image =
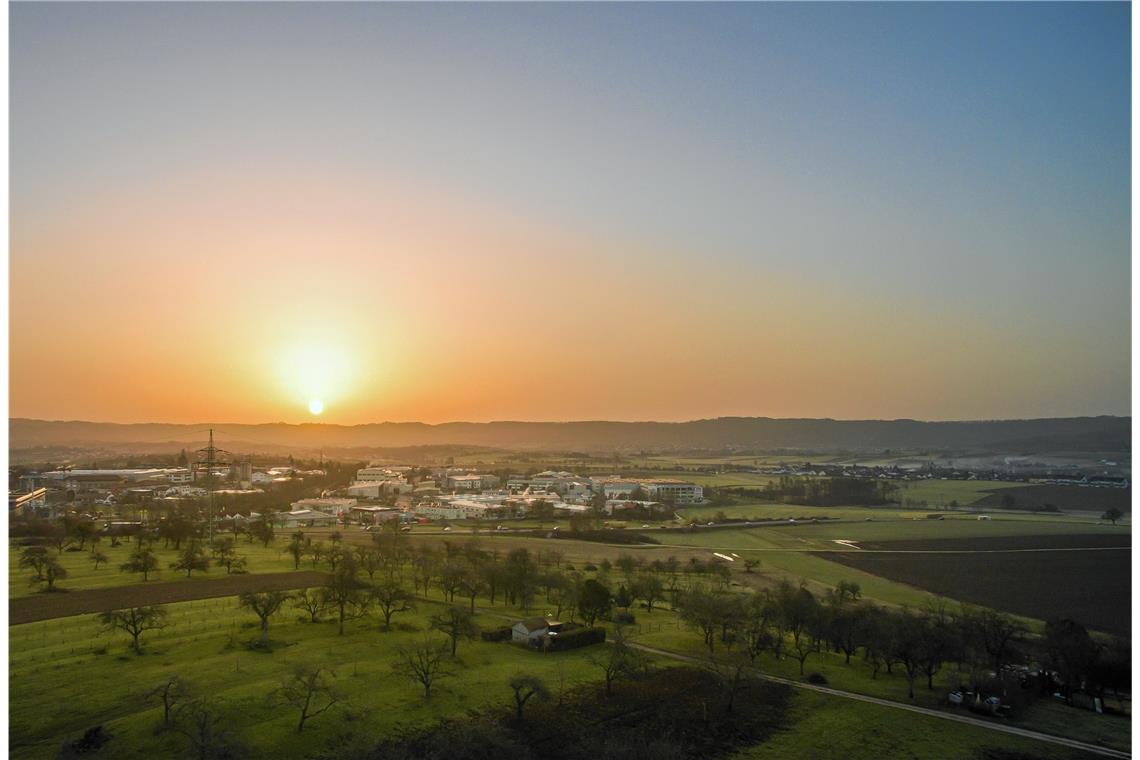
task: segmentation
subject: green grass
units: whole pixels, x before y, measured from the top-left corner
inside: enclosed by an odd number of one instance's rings
[[[49,555],[58,559],[68,572],[68,577],[57,582],[58,587],[70,590],[102,588],[130,585],[142,581],[141,574],[125,573],[119,569],[135,548],[135,544],[123,542],[117,547],[111,547],[109,541],[105,540],[98,545],[98,550],[107,556],[109,561],[95,571],[89,547],[84,551],[58,553],[49,546]],[[247,544],[242,538],[236,545],[236,554],[247,559],[247,570],[252,573],[288,572],[294,569],[292,559],[284,550],[288,539],[279,538],[267,549],[259,543]],[[41,586],[30,584],[31,572],[18,566],[20,547],[9,546],[9,598],[27,596],[38,592]],[[187,574],[170,569],[169,565],[175,561],[178,553],[172,549],[165,549],[160,540],[152,546],[158,556],[160,572],[150,574],[150,580],[174,581],[185,580]],[[209,572],[193,572],[192,579],[213,578],[226,576],[226,569],[212,562]],[[303,561],[300,569],[311,569],[311,562]]]
[[[292,609],[274,618],[271,635],[276,647],[271,654],[252,652],[241,644],[256,637],[255,617],[229,597],[170,605],[171,625],[163,631],[144,634],[145,653],[140,657],[128,652],[126,635],[101,633],[92,615],[10,627],[10,739],[13,757],[52,757],[65,739],[75,738],[90,726],[103,724],[114,736],[116,758],[169,756],[180,752],[184,739],[154,730],[159,720],[158,707],[142,698],[145,692],[174,672],[208,686],[209,694],[257,756],[302,757],[352,731],[373,740],[398,724],[419,725],[488,705],[508,707],[507,677],[520,669],[543,677],[551,686],[596,681],[600,672],[586,661],[590,649],[545,656],[506,644],[460,643],[460,677],[445,680],[430,701],[424,701],[418,685],[391,674],[396,648],[416,640],[442,602],[434,589],[431,600],[420,601],[417,612],[395,617],[395,623],[415,629],[381,633],[376,618],[348,623],[345,637],[337,637],[334,623],[305,624]],[[482,541],[485,549],[525,546],[535,551],[556,549],[577,560],[629,553],[648,559],[659,556],[706,556],[726,539],[744,544],[738,553],[762,559],[758,573],[736,575],[737,581],[769,583],[780,577],[807,578],[817,585],[834,586],[840,579],[860,582],[864,596],[895,604],[919,605],[932,595],[788,548],[821,538],[811,531],[842,526],[816,525],[790,528],[654,533],[658,536],[708,543],[695,546],[626,547],[499,536]],[[314,662],[334,667],[347,704],[317,718],[298,737],[293,709],[271,705],[265,699],[297,662]],[[923,757],[940,756],[939,747],[974,748],[971,728],[938,723],[925,746],[908,716],[894,724],[879,716],[867,744],[889,757],[894,746]],[[807,660],[807,672],[821,672],[837,688],[906,702],[906,682],[899,674],[872,679],[858,658],[847,666],[840,655],[815,653]],[[840,708],[807,704],[791,731],[752,751],[756,757],[776,757],[801,745],[811,756],[817,735],[828,725],[815,706],[838,721],[870,720],[860,707]],[[1130,723],[1062,708],[1063,714],[1031,713],[1026,727],[1064,731],[1070,735],[1126,746]],[[699,655],[705,651],[699,635],[680,624],[675,613],[667,609],[638,613],[638,640],[648,645]],[[241,544],[259,571],[292,570],[292,560],[272,548]],[[915,702],[938,707],[947,689],[956,684],[956,674],[945,669],[932,692],[919,683]],[[501,607],[480,610],[479,623],[493,628],[523,615],[521,611]],[[798,679],[798,662],[764,656],[759,660],[764,671]],[[111,570],[83,579],[86,587],[129,584],[138,578]],[[85,556],[64,553],[65,561],[88,561]],[[950,521],[913,528],[936,531]],[[366,535],[346,534],[347,541],[367,541]],[[855,528],[880,530],[882,525],[859,523]],[[983,746],[1006,746],[998,736]],[[77,679],[93,688],[76,689]]]
[[[10,757],[52,757],[64,739],[75,738],[90,726],[101,724],[114,735],[115,757],[138,758],[175,755],[186,742],[182,737],[153,731],[162,718],[156,703],[147,702],[143,694],[173,673],[190,680],[229,718],[236,731],[258,757],[300,758],[325,746],[349,729],[377,738],[398,723],[414,725],[461,714],[469,708],[499,705],[506,711],[511,697],[505,680],[519,668],[542,678],[554,689],[562,677],[568,685],[596,679],[600,671],[588,663],[589,649],[545,655],[505,643],[461,642],[458,653],[459,677],[441,680],[428,701],[417,684],[391,673],[397,647],[418,641],[431,613],[441,608],[440,602],[421,602],[416,612],[395,616],[394,622],[418,630],[382,632],[376,617],[346,624],[346,636],[337,636],[335,623],[303,623],[292,609],[272,619],[273,653],[258,653],[230,643],[256,638],[255,617],[228,598],[170,605],[171,625],[165,630],[143,634],[144,655],[131,654],[125,634],[101,634],[93,616],[81,616],[10,628]],[[347,698],[345,705],[313,720],[299,736],[295,730],[296,710],[271,704],[265,698],[299,663],[317,663],[335,668],[338,686]],[[502,612],[481,614],[477,621],[488,628],[503,625]],[[77,691],[77,679],[90,686]]]
[[[870,670],[856,654],[848,664],[841,653],[817,652],[811,654],[805,663],[805,674],[819,673],[826,677],[831,688],[959,714],[959,708],[948,707],[945,696],[966,678],[950,666],[945,667],[934,677],[934,689],[928,689],[924,676],[915,681],[915,700],[909,700],[907,684],[901,667],[896,666],[892,675],[882,671],[873,679]],[[1125,749],[1131,745],[1130,720],[1116,716],[1100,715],[1072,708],[1042,699],[1030,707],[1022,718],[1010,724],[1028,729],[1091,742],[1102,741],[1108,746]],[[636,640],[647,645],[704,658],[708,653],[700,634],[681,624],[676,614],[666,608],[651,614],[640,613],[637,619],[642,628]],[[763,653],[755,662],[762,672],[801,681],[798,661],[788,656],[778,660],[770,653]],[[894,712],[894,721],[909,726],[913,717],[943,727],[939,732],[954,735],[968,727],[945,723],[936,719]],[[884,741],[920,740],[920,735],[910,737],[905,730],[899,737],[886,727],[882,731]],[[797,725],[793,741],[809,738],[815,731],[803,730]],[[890,720],[889,708],[875,708],[885,711],[884,719]],[[972,729],[980,736],[992,735],[980,729]],[[762,754],[757,757],[778,757],[778,754]],[[1034,746],[1048,746],[1033,741]]]
[[[1087,756],[1080,752],[921,715],[901,713],[894,709],[813,692],[797,691],[793,698],[791,709],[793,729],[779,734],[761,745],[740,751],[730,757],[734,760],[782,760],[786,758],[812,758],[816,760],[880,760],[884,758],[975,758],[985,749],[1002,749],[1045,759],[1078,758]]]

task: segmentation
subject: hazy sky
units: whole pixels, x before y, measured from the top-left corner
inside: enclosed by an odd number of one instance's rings
[[[12,4],[10,15],[10,415],[57,419],[260,422],[309,420],[309,400],[324,401],[323,421],[545,419],[685,419],[726,415],[952,419],[1130,413],[1130,7],[1126,4],[648,5]]]

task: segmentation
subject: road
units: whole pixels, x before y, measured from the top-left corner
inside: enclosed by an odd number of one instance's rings
[[[1115,758],[1131,758],[1131,753],[1123,751],[1066,738],[1019,728],[974,717],[921,707],[856,693],[848,692],[757,672],[758,677],[768,681],[843,698],[869,703],[969,725],[1078,750],[1101,756]],[[704,664],[701,658],[631,642],[630,646],[649,653],[694,664]]]

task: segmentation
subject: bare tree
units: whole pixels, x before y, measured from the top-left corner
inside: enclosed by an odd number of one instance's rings
[[[363,616],[367,611],[370,595],[366,593],[367,585],[358,578],[356,565],[350,554],[340,555],[340,560],[334,572],[330,576],[322,591],[326,606],[338,611],[338,634],[343,636],[345,620]]]
[[[40,582],[43,578],[43,568],[48,558],[47,549],[41,546],[31,546],[21,550],[18,566],[21,568],[27,568],[35,571],[35,577],[32,582]]]
[[[385,630],[390,630],[392,616],[396,613],[409,611],[413,609],[413,597],[397,579],[392,577],[384,580],[379,585],[372,588],[371,595],[384,619]]]
[[[304,589],[293,596],[293,608],[300,609],[306,611],[310,616],[310,622],[315,623],[320,622],[320,616],[326,611],[327,607],[325,596],[322,589]]]
[[[188,578],[194,570],[204,572],[209,569],[210,561],[200,546],[196,541],[191,541],[181,551],[176,561],[170,564],[170,568],[179,571],[185,571]]]
[[[240,606],[248,608],[258,616],[260,620],[261,633],[260,646],[268,649],[269,618],[278,612],[284,603],[292,597],[288,593],[281,591],[267,591],[265,592],[244,592],[239,597]]]
[[[144,582],[148,580],[149,573],[158,571],[159,563],[157,556],[151,548],[139,545],[138,544],[136,549],[130,556],[127,562],[120,566],[120,570],[124,572],[137,573],[142,573],[144,578]]]
[[[196,699],[185,702],[176,710],[172,728],[187,737],[190,742],[190,756],[199,760],[219,760],[243,757],[245,753],[240,745],[230,738],[228,730],[223,726],[221,717],[209,708],[204,700]]]
[[[458,640],[462,638],[469,640],[475,639],[479,632],[479,627],[474,623],[472,614],[465,606],[451,606],[446,612],[431,617],[431,627],[444,633],[450,639],[451,656],[455,658]]]
[[[56,557],[45,557],[41,569],[41,576],[30,580],[30,584],[43,583],[47,584],[46,591],[55,591],[55,581],[68,577],[68,571],[59,561]]]
[[[449,648],[446,642],[431,641],[430,637],[425,637],[420,643],[411,648],[402,648],[397,651],[398,659],[393,665],[393,672],[423,685],[425,699],[430,698],[432,686],[440,679],[455,675],[450,666]]]
[[[137,654],[141,654],[141,645],[140,640],[141,634],[148,630],[154,630],[164,628],[166,624],[167,611],[163,607],[157,606],[143,606],[109,611],[99,614],[98,619],[108,631],[122,630],[132,636],[132,647]]]
[[[522,721],[525,704],[533,698],[543,701],[550,699],[550,693],[547,687],[537,676],[518,673],[511,677],[508,683],[513,692],[516,709],[516,718]]]
[[[588,658],[589,662],[602,669],[605,683],[606,696],[612,695],[613,683],[622,678],[632,677],[643,673],[648,667],[648,662],[643,653],[630,646],[632,637],[628,628],[622,625],[615,625],[612,643],[604,649],[604,654],[597,654]]]
[[[302,665],[295,668],[292,675],[272,695],[278,702],[296,707],[300,712],[297,731],[302,732],[306,721],[325,712],[336,704],[342,701],[342,697],[334,688],[335,673],[331,670],[318,666]]]
[[[90,557],[94,565],[96,570],[98,570],[101,564],[106,564],[109,560],[108,556],[102,552],[94,549]]]
[[[726,652],[719,656],[710,654],[706,669],[715,677],[722,687],[727,697],[725,711],[730,714],[733,710],[736,698],[748,680],[748,669],[751,663],[747,653],[734,653]]]
[[[157,699],[161,702],[163,709],[163,726],[170,726],[173,718],[175,709],[186,700],[190,698],[192,692],[188,685],[177,675],[172,675],[145,695],[147,699]]]

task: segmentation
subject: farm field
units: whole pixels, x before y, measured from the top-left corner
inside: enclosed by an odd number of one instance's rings
[[[834,542],[841,540],[855,541],[864,549],[895,546],[898,550],[935,549],[946,541],[945,550],[963,551],[986,548],[1055,548],[1131,544],[1130,528],[1061,518],[1001,515],[987,522],[969,518],[884,520],[785,525],[768,527],[653,531],[653,538],[672,548],[736,553],[741,558],[761,561],[756,576],[739,575],[751,585],[766,584],[782,577],[795,581],[805,579],[815,588],[832,587],[842,579],[859,583],[865,596],[889,604],[919,606],[939,594],[957,600],[989,605],[1039,621],[1048,612],[1043,606],[1009,605],[1019,594],[990,592],[984,599],[961,595],[963,555],[893,555],[851,551]],[[1078,591],[1084,583],[1096,585],[1118,605],[1122,598],[1127,606],[1130,592],[1128,570],[1130,551],[1054,552],[978,555],[977,563],[986,569],[976,574],[997,589],[1018,589],[1023,567],[1046,566],[1042,572],[1052,577],[1049,567],[1067,567],[1061,582],[1069,585],[1078,606],[1068,613],[1082,620],[1078,612],[1087,608]],[[1120,626],[1100,617],[1096,624],[1108,631],[1118,631]],[[939,557],[939,570],[920,574],[917,568],[930,568],[930,557]],[[1101,572],[1112,574],[1106,582],[1101,581]]]
[[[863,546],[873,551],[826,553],[827,560],[963,601],[979,604],[1043,620],[1069,616],[1094,629],[1126,637],[1130,636],[1131,566],[1130,538],[1115,536],[1053,536],[884,542]],[[1054,549],[1050,551],[999,551],[1003,549],[1041,548]],[[1064,551],[1096,544],[1100,549]],[[885,553],[893,549],[922,553]],[[988,553],[941,553],[937,552],[974,552],[981,549]]]
[[[106,540],[96,547],[108,558],[96,571],[91,556],[91,549],[58,552],[53,548],[49,549],[50,554],[58,559],[68,573],[67,578],[58,582],[59,587],[75,590],[129,585],[142,581],[141,574],[122,572],[119,567],[128,560],[135,547],[134,543],[124,541],[114,548]],[[235,543],[236,553],[247,560],[246,570],[251,573],[285,572],[294,570],[293,559],[283,550],[287,540],[280,537],[267,548],[256,542],[249,544],[242,539]],[[177,552],[172,548],[166,548],[160,540],[150,547],[156,552],[159,562],[159,572],[150,574],[151,581],[180,582],[205,578],[223,578],[227,576],[226,569],[213,563],[207,572],[195,572],[189,580],[185,573],[170,569],[169,565],[177,559]],[[9,599],[38,594],[38,585],[29,583],[30,574],[28,570],[19,567],[20,546],[10,544],[8,553]],[[302,563],[301,569],[305,569],[312,563]]]
[[[1006,489],[986,496],[978,502],[978,507],[1001,506],[1002,498],[1007,496],[1014,498],[1017,504],[1037,506],[1052,504],[1063,510],[1081,510],[1101,512],[1114,507],[1126,513],[1131,512],[1131,488],[1084,487],[1071,485],[1037,485],[1007,484],[1015,487]]]
[[[420,686],[391,672],[397,648],[421,640],[431,614],[444,609],[440,599],[418,600],[416,611],[395,616],[393,632],[383,632],[376,618],[348,622],[345,636],[337,636],[335,622],[305,623],[292,608],[272,619],[271,653],[252,651],[244,644],[256,636],[256,618],[230,597],[169,605],[170,626],[143,635],[144,654],[130,653],[126,635],[102,633],[93,616],[86,615],[10,627],[10,757],[53,758],[62,743],[99,724],[113,736],[110,757],[141,758],[178,755],[187,743],[181,734],[157,731],[162,709],[146,693],[174,673],[188,680],[224,718],[222,725],[256,757],[302,758],[342,741],[373,742],[395,728],[424,725],[474,709],[511,709],[507,679],[519,670],[543,678],[554,691],[597,682],[601,673],[589,660],[591,649],[545,655],[505,643],[460,642],[456,676],[439,682],[425,701]],[[981,757],[983,749],[1013,751],[1049,758],[1068,758],[1082,755],[1038,742],[908,715],[903,719],[888,708],[797,692],[793,722],[769,742],[740,752],[735,757],[779,757],[798,748],[811,754],[819,744],[819,709],[855,732],[841,741],[842,757],[877,759],[886,748],[904,748],[920,757],[941,757],[948,746],[959,757]],[[296,732],[296,709],[274,703],[269,696],[296,664],[318,663],[332,668],[345,701]],[[824,652],[809,659],[808,670],[823,673],[836,688],[895,699],[905,698],[905,680],[898,674],[871,679],[857,660],[846,666],[841,657]],[[698,655],[704,650],[700,635],[681,624],[676,614],[665,608],[638,615],[636,641]],[[1113,747],[1127,741],[1128,721],[1081,714],[1068,733],[1096,735]],[[948,670],[939,675],[935,691],[917,691],[917,703],[938,707],[945,689],[954,684],[957,675]],[[477,622],[493,628],[522,615],[519,609],[480,607]],[[55,709],[77,673],[99,686],[69,700],[67,711]],[[797,678],[797,663],[764,655],[759,662],[762,671]],[[856,726],[867,732],[860,743]],[[658,657],[658,665],[676,664]]]
[[[320,571],[304,571],[281,573],[232,575],[220,578],[203,578],[180,582],[149,582],[46,594],[9,600],[9,623],[13,625],[89,613],[97,613],[112,609],[237,595],[244,592],[257,592],[275,590],[289,591],[318,585],[326,581],[328,573]]]

